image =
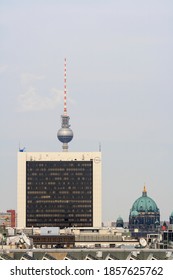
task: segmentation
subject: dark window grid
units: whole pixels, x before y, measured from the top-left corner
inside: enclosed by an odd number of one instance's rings
[[[34,179],[36,179],[37,183],[40,183],[41,187],[44,183],[43,181],[39,182],[38,177],[40,176],[35,176],[34,174]],[[74,181],[76,181],[76,179],[73,173],[72,183]],[[49,180],[50,180],[50,177],[48,173],[46,179]],[[87,181],[91,183],[92,183],[92,180],[91,179],[87,180],[88,179],[84,180]],[[33,178],[29,178],[30,179],[27,181],[31,181],[32,183]],[[90,177],[92,173],[90,172],[88,172],[88,173]],[[84,197],[79,196],[79,199],[84,198]],[[79,187],[80,189],[81,187],[81,181]],[[85,175],[86,177],[86,174],[80,174],[84,176]],[[64,207],[67,205],[62,205],[62,207]],[[91,199],[91,197],[88,197],[88,199]],[[86,201],[82,201],[85,203],[86,203]],[[91,208],[91,203],[90,206],[89,208]],[[61,167],[61,171],[63,170]],[[68,173],[64,174],[67,175],[67,174]],[[89,188],[88,185],[87,188]],[[91,211],[91,209],[88,210]],[[78,166],[79,168],[79,163]],[[92,191],[92,186],[91,189]],[[48,206],[47,204],[46,206]],[[74,206],[76,206],[75,204]],[[47,165],[47,162],[46,163]],[[51,164],[50,165],[51,167]],[[74,167],[74,164],[73,165]],[[78,171],[79,173],[79,170]],[[79,179],[79,176],[78,177]],[[44,177],[43,178],[44,180]],[[74,186],[73,187],[74,189]],[[63,198],[64,200],[64,197]],[[86,200],[86,197],[85,198]],[[82,205],[81,206],[82,208]]]

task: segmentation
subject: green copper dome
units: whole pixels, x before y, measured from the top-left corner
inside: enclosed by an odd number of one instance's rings
[[[173,217],[173,210],[170,216],[171,217]]]
[[[122,218],[120,215],[117,219],[116,223],[116,227],[124,227],[124,223]]]
[[[131,212],[131,216],[134,217],[138,216],[139,215],[138,211],[134,210],[132,211]]]
[[[132,216],[136,216],[136,214],[141,212],[145,212],[150,213],[148,212],[158,213],[159,211],[157,205],[153,199],[147,196],[147,192],[145,186],[144,189],[141,197],[140,197],[133,203],[132,208],[130,212],[131,217]]]
[[[120,215],[117,219],[117,221],[123,221],[122,217]]]

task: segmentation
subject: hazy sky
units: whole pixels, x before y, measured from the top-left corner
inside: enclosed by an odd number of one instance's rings
[[[173,210],[173,0],[110,0],[106,1],[96,0],[89,1],[37,0],[23,1],[11,0],[0,0],[0,91],[1,97],[0,108],[1,116],[0,127],[1,131],[0,168],[0,212],[9,209],[16,209],[17,193],[17,154],[19,145],[29,151],[61,151],[61,144],[57,139],[57,132],[61,125],[60,116],[63,112],[63,68],[64,58],[67,57],[68,112],[72,129],[74,133],[74,139],[69,145],[69,151],[98,151],[100,142],[102,151],[103,203],[103,222],[115,221],[120,214],[127,222],[130,209],[135,199],[141,196],[144,184],[146,184],[148,195],[156,201],[161,213],[161,220],[168,220],[170,214]]]

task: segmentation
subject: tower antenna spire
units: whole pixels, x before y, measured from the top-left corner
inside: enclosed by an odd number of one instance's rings
[[[64,60],[64,115],[67,115],[67,70],[66,65],[67,67],[66,61],[66,57]]]

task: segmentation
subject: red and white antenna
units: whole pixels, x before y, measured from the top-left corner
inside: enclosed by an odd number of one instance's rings
[[[64,115],[67,115],[67,89],[66,80],[67,82],[66,77],[66,57],[64,60]]]

